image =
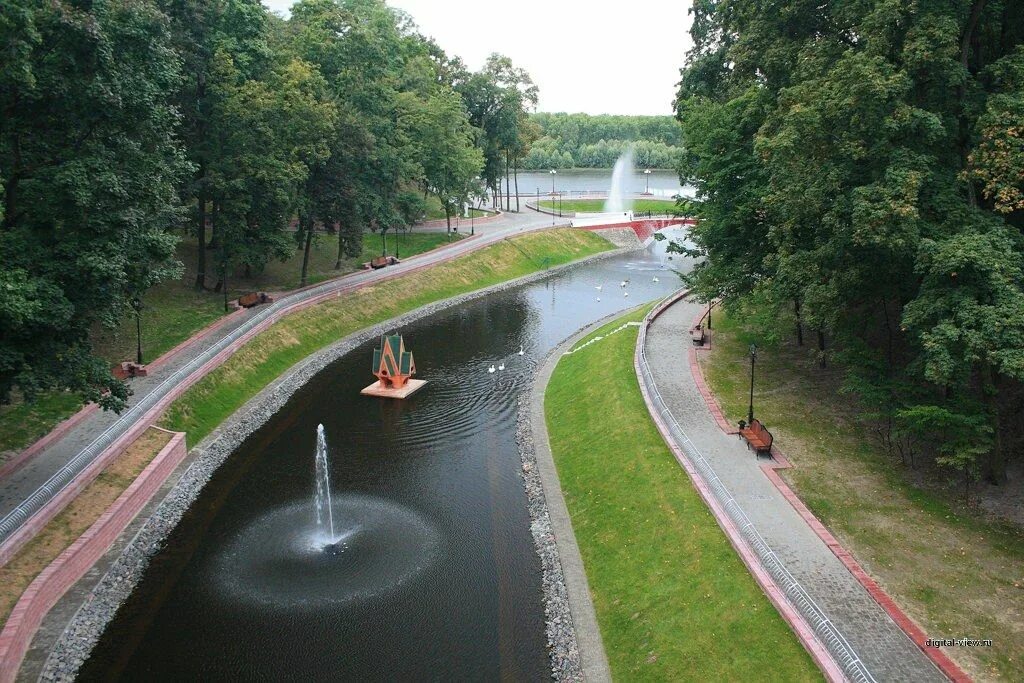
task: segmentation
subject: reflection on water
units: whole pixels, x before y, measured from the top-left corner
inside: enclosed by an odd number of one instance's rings
[[[400,330],[428,386],[403,402],[358,395],[373,379],[369,371],[373,342],[335,362],[294,395],[285,407],[238,449],[218,471],[152,563],[143,580],[109,628],[81,674],[86,679],[176,680],[257,678],[390,680],[403,679],[491,679],[546,680],[549,676],[539,564],[533,546],[514,433],[517,394],[529,385],[536,364],[552,347],[581,326],[609,314],[662,296],[680,286],[671,269],[684,261],[668,261],[660,242],[649,251],[605,260],[439,313]],[[326,552],[316,542],[310,499],[315,477],[313,457],[319,423],[326,431],[337,545]],[[506,366],[504,371],[486,372],[491,364]],[[628,278],[628,299],[618,284]]]

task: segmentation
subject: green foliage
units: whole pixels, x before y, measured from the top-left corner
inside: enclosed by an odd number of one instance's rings
[[[177,271],[173,258],[175,239],[168,231],[178,219],[177,187],[187,167],[174,140],[177,114],[169,99],[180,78],[178,55],[173,51],[167,20],[153,2],[120,0],[92,3],[9,1],[0,5],[0,39],[6,47],[0,75],[0,180],[3,189],[0,230],[0,402],[7,402],[16,388],[29,399],[48,389],[70,389],[115,410],[122,407],[129,391],[92,352],[88,334],[93,324],[113,324],[131,309],[143,289]]]
[[[732,3],[697,2],[691,34],[695,42],[682,75],[677,107],[685,150],[681,175],[697,187],[703,221],[690,234],[704,260],[689,280],[702,298],[757,296],[759,308],[799,312],[800,324],[841,349],[857,349],[843,356],[857,388],[891,422],[899,414],[939,420],[936,411],[911,412],[937,385],[956,395],[940,407],[973,420],[968,404],[984,401],[992,439],[980,439],[978,447],[937,454],[962,470],[988,447],[985,475],[996,483],[1005,477],[1007,417],[1022,413],[1017,385],[1024,376],[1024,303],[1021,133],[1024,129],[1024,8],[1018,3],[925,1],[912,6],[883,0],[818,4],[796,0],[781,14],[775,6],[746,0]],[[901,384],[923,389],[901,392]]]
[[[611,168],[627,147],[633,146],[636,166],[648,168],[676,168],[680,157],[681,137],[679,125],[669,116],[650,116],[590,115],[579,113],[535,113],[529,119],[538,127],[540,136],[532,146],[523,166],[528,169],[569,168]]]

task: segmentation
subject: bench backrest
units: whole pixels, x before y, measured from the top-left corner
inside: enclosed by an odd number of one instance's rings
[[[767,430],[759,420],[755,418],[749,425],[749,429],[759,436],[761,438],[765,439],[769,446],[770,447],[773,441],[773,437],[769,430]]]

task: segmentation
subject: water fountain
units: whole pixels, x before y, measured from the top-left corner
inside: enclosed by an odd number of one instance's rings
[[[633,172],[634,151],[631,145],[620,156],[614,165],[611,186],[609,192],[609,196],[604,205],[604,213],[623,213],[628,211],[631,203],[627,197],[626,187]]]
[[[609,194],[601,212],[576,212],[574,220],[570,222],[573,227],[584,227],[628,222],[633,220],[633,213],[630,209],[631,202],[629,198],[629,184],[633,170],[634,151],[631,145],[620,155],[614,166]]]
[[[328,543],[334,543],[335,535],[330,486],[329,467],[326,440],[323,424],[319,424],[317,430],[317,439],[315,459],[315,475],[316,479],[315,496],[316,523],[319,531],[329,531]]]

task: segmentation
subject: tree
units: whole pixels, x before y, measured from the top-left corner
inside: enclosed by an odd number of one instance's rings
[[[88,332],[94,324],[113,325],[147,286],[175,271],[171,230],[181,215],[175,189],[188,167],[173,139],[177,115],[169,100],[179,81],[179,61],[172,48],[166,17],[151,2],[47,3],[12,0],[0,5],[0,38],[7,47],[0,71],[0,181],[3,187],[0,251],[0,401],[9,402],[15,389],[30,398],[47,389],[70,389],[115,411],[124,407],[129,391],[92,352]]]
[[[427,186],[432,193],[437,196],[444,208],[449,236],[451,231],[451,217],[468,199],[475,185],[475,180],[483,166],[483,153],[475,146],[471,126],[464,111],[461,98],[453,91],[447,90],[438,93],[424,103],[418,135],[423,150],[422,165]]]
[[[911,434],[933,420],[937,433],[951,425],[969,426],[976,446],[933,453],[939,461],[998,483],[1005,478],[1007,419],[1020,413],[1020,355],[1024,294],[1020,280],[1024,217],[1021,198],[1024,61],[1024,8],[1019,3],[929,0],[909,5],[882,1],[821,3],[795,0],[784,9],[748,0],[724,4],[703,0],[694,4],[693,49],[688,53],[676,105],[685,149],[680,175],[697,186],[703,220],[691,233],[699,254],[706,256],[690,280],[704,298],[754,296],[781,315],[796,315],[798,335],[806,324],[817,333],[822,361],[827,337],[846,365],[851,385],[890,423]]]

